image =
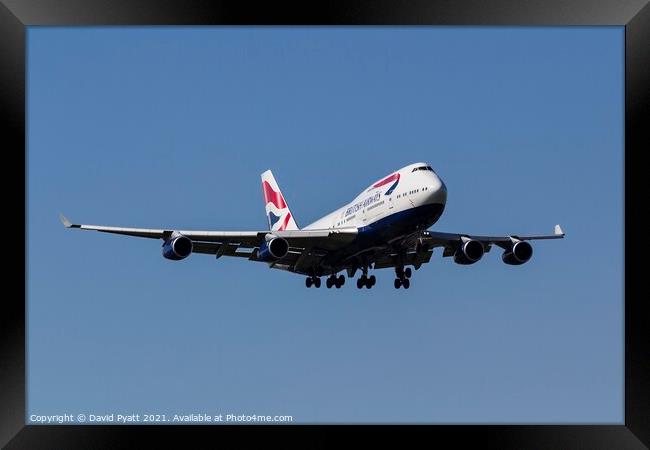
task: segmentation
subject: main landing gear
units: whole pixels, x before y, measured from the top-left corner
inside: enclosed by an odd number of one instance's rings
[[[307,288],[309,288],[313,285],[316,288],[320,288],[321,284],[321,282],[320,278],[315,276],[311,276],[306,278],[306,282],[305,283]]]
[[[357,280],[357,288],[361,290],[364,286],[368,289],[372,288],[376,283],[376,276],[372,275],[368,277],[367,275],[363,275],[358,279]]]
[[[345,284],[345,278],[342,274],[337,277],[336,275],[330,275],[326,280],[326,284],[327,288],[331,288],[335,286],[337,289],[341,287]],[[305,280],[305,284],[308,289],[313,286],[316,288],[320,288],[321,284],[321,280],[320,277],[314,276],[308,276]]]
[[[394,281],[394,288],[398,289],[403,286],[407,290],[410,286],[410,282],[409,278],[412,276],[412,272],[410,267],[405,269],[402,267],[396,267],[395,270],[396,274],[396,278]]]
[[[406,268],[402,267],[395,267],[396,278],[394,281],[394,287],[398,290],[401,286],[405,289],[410,289],[410,279],[412,275],[412,270],[410,267]],[[356,284],[358,289],[366,288],[371,289],[376,283],[376,279],[375,275],[368,276],[367,268],[357,280]],[[333,274],[326,278],[326,285],[328,289],[335,287],[338,289],[342,287],[345,283],[345,278],[344,274],[338,275]],[[313,286],[316,288],[320,288],[321,284],[321,279],[317,276],[308,276],[305,280],[305,284],[308,289]]]
[[[366,268],[363,268],[363,275],[358,279],[356,284],[358,289],[362,289],[364,286],[368,289],[372,288],[376,283],[376,278],[374,275],[368,276],[367,274],[368,270],[367,266]]]
[[[345,284],[345,278],[342,274],[337,277],[335,274],[333,274],[327,278],[326,283],[327,288],[331,288],[334,286],[338,289]]]

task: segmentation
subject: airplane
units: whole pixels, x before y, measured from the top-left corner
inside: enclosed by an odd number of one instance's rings
[[[445,208],[447,197],[446,185],[428,163],[420,162],[408,165],[374,182],[347,204],[304,227],[299,227],[271,171],[261,173],[262,188],[269,230],[252,231],[187,231],[170,228],[162,229],[146,229],[74,224],[61,214],[60,218],[65,227],[148,238],[162,239],[162,255],[169,260],[182,260],[194,253],[245,258],[249,260],[267,263],[269,267],[304,275],[306,288],[321,286],[321,277],[326,276],[326,288],[341,288],[345,282],[344,272],[352,279],[358,270],[362,273],[356,282],[357,288],[372,288],[376,283],[375,274],[368,275],[370,270],[395,268],[394,288],[409,289],[413,272],[410,266],[417,270],[431,259],[434,248],[442,247],[442,257],[452,257],[455,263],[465,265],[475,264],[495,245],[503,249],[502,260],[509,265],[520,265],[530,261],[534,250],[528,241],[563,238],[565,234],[557,224],[552,235],[522,235],[486,236],[432,231],[427,229],[438,221]]]

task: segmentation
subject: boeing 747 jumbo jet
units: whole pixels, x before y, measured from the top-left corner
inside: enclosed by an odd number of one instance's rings
[[[510,265],[519,265],[528,262],[533,252],[530,240],[564,238],[564,233],[558,224],[552,235],[523,235],[489,236],[431,231],[426,230],[438,221],[445,208],[447,193],[446,185],[427,163],[416,163],[407,166],[377,181],[364,190],[349,203],[305,227],[299,228],[271,171],[261,173],[262,186],[269,229],[258,231],[189,231],[170,229],[144,229],[72,224],[61,214],[61,220],[66,227],[163,240],[162,255],[169,260],[181,260],[193,253],[209,254],[217,257],[230,256],[268,263],[269,267],[306,275],[306,287],[321,287],[321,277],[327,276],[326,286],[339,288],[345,283],[344,270],[351,279],[358,270],[362,273],[356,282],[358,288],[372,288],[376,283],[376,275],[367,275],[371,269],[394,268],[395,274],[394,287],[409,289],[412,272],[410,265],[416,270],[430,261],[434,248],[442,247],[442,257],[452,257],[456,263],[465,265],[474,264],[495,245],[503,249],[502,261]]]

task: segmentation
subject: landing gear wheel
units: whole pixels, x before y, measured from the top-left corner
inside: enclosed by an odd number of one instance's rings
[[[326,286],[328,289],[332,288],[333,284],[333,279],[330,277],[328,277],[326,281]]]
[[[337,288],[338,287],[343,286],[345,283],[345,278],[342,274],[338,276]]]
[[[411,278],[412,272],[411,268],[409,267],[404,270],[404,276],[407,278]]]
[[[313,281],[313,283],[316,288],[320,288],[321,284],[321,281],[319,277],[315,277]]]
[[[404,268],[402,267],[397,267],[396,266],[395,271],[397,278],[401,278],[400,279],[404,277]]]
[[[410,281],[407,277],[407,279],[402,280],[402,284],[404,288],[405,289],[409,289],[410,285]]]
[[[312,285],[313,281],[311,277],[307,277],[305,281],[305,284],[307,288],[310,288]]]
[[[367,285],[368,281],[368,277],[364,274],[357,280],[357,287],[360,289]]]
[[[337,281],[337,282],[334,283],[335,287],[338,289],[340,289],[342,285],[342,284]]]
[[[402,280],[398,278],[397,277],[394,281],[394,287],[397,289],[399,289],[402,283]]]
[[[368,279],[368,283],[370,284],[370,287],[374,286],[376,283],[376,279],[375,275],[371,275]]]

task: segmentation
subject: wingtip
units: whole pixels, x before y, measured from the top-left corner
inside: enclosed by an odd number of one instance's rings
[[[70,228],[72,227],[72,223],[61,213],[59,213],[59,216],[60,220],[62,223],[66,228]]]
[[[560,225],[558,224],[556,224],[554,228],[554,234],[558,236],[564,236],[565,234]]]

